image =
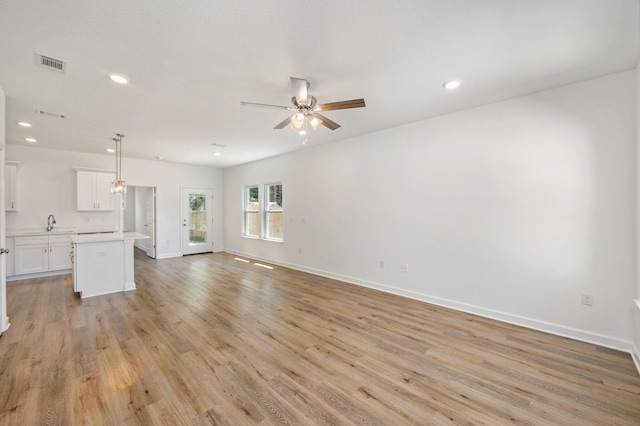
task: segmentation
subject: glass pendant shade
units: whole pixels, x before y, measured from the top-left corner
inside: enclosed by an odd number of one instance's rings
[[[126,190],[127,190],[126,186],[126,182],[121,180],[118,180],[114,181],[113,186],[111,189],[111,193],[114,194],[126,194]]]
[[[116,142],[116,178],[111,189],[111,194],[126,194],[126,182],[122,179],[121,174],[122,170],[121,163],[121,148],[122,138],[125,136],[122,134],[116,134],[117,138],[112,139]]]

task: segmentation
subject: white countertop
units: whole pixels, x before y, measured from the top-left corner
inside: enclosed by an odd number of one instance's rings
[[[76,244],[91,243],[99,242],[116,241],[120,241],[140,239],[146,239],[151,238],[147,235],[135,232],[125,232],[123,233],[104,233],[92,234],[76,235],[72,235],[71,238],[72,243]]]
[[[102,227],[98,226],[66,226],[62,225],[60,226],[56,225],[51,231],[47,231],[45,226],[39,227],[31,227],[9,228],[6,229],[6,236],[9,237],[32,236],[57,235],[89,233],[106,232],[115,232],[116,230],[111,226],[106,226]]]

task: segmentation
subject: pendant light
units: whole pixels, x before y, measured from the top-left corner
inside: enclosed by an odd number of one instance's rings
[[[121,174],[122,170],[121,165],[121,147],[122,139],[124,135],[119,133],[116,134],[117,138],[112,138],[116,143],[116,179],[113,183],[113,187],[111,189],[111,194],[126,194],[126,182],[122,180]]]

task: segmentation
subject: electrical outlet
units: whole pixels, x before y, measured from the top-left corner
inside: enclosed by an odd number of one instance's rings
[[[379,263],[379,268],[383,269],[385,268],[385,264],[384,260],[380,260]]]
[[[591,294],[586,293],[582,293],[582,303],[583,305],[592,306],[593,304],[593,295]]]
[[[402,272],[407,273],[409,272],[409,267],[408,263],[404,263],[403,265],[402,263]]]

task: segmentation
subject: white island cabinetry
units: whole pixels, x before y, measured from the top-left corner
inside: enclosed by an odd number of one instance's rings
[[[79,293],[83,298],[124,291],[132,290],[136,288],[134,277],[134,240],[150,238],[143,234],[132,232],[119,233],[82,235],[72,236],[73,250],[73,269],[74,291]]]

